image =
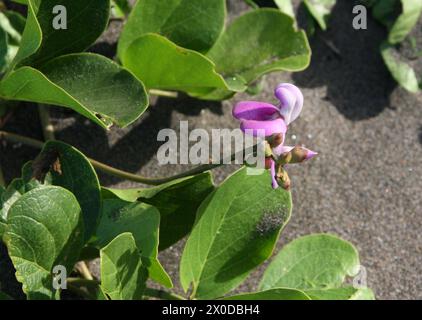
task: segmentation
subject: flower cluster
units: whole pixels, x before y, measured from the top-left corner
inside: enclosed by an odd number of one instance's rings
[[[271,170],[272,181],[272,185],[274,189],[281,186],[286,189],[290,189],[290,179],[284,167],[288,164],[300,163],[315,157],[317,153],[301,146],[297,146],[293,147],[284,145],[285,137],[289,124],[298,118],[302,110],[304,99],[300,89],[293,85],[288,83],[282,83],[275,89],[275,96],[281,103],[277,106],[267,103],[255,101],[243,101],[238,103],[233,110],[233,116],[241,121],[241,129],[245,132],[251,133],[255,136],[264,131],[266,143],[266,168]]]

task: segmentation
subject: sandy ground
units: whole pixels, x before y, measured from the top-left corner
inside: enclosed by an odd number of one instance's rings
[[[362,265],[366,268],[368,285],[373,288],[378,299],[422,299],[422,164],[422,94],[413,95],[397,87],[384,66],[377,49],[386,35],[384,29],[370,19],[367,30],[355,31],[352,27],[352,6],[354,1],[338,0],[328,32],[318,32],[311,40],[313,58],[311,66],[304,72],[295,74],[275,73],[265,78],[264,91],[252,98],[275,103],[272,90],[280,82],[292,82],[302,88],[305,96],[305,106],[302,116],[291,125],[288,137],[289,144],[303,144],[321,153],[317,159],[289,170],[293,183],[294,210],[291,221],[283,233],[278,247],[299,236],[311,233],[328,232],[338,235],[354,243],[360,251]],[[58,138],[74,145],[90,156],[120,168],[150,176],[169,175],[182,169],[177,166],[159,167],[155,156],[158,146],[156,135],[161,128],[178,128],[179,120],[188,120],[190,128],[236,128],[238,124],[231,118],[231,108],[237,101],[251,98],[245,95],[238,95],[234,99],[221,103],[199,101],[185,97],[177,99],[154,98],[150,109],[141,119],[127,129],[114,129],[108,134],[88,121],[71,112],[56,109],[53,115]],[[37,151],[18,145],[0,145],[0,161],[7,179],[17,176],[23,163],[36,156]],[[36,119],[36,110],[31,105],[23,105],[5,129],[41,139],[41,131]],[[160,254],[160,259],[175,280],[178,291],[177,271],[183,241]],[[0,282],[12,292],[17,288],[3,249],[0,249]],[[93,50],[113,56],[115,49],[112,39],[117,38],[119,27],[115,25]],[[101,175],[101,182],[107,186],[130,187],[136,184]],[[261,268],[250,276],[246,283],[238,291],[254,290],[262,272]],[[229,9],[232,16],[247,8],[239,0],[229,0]],[[229,166],[215,171],[216,181],[220,181],[236,168]],[[341,53],[337,55],[326,43],[334,45]],[[299,21],[304,17],[299,7]]]

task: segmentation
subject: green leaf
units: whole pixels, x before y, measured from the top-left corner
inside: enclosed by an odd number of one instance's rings
[[[293,18],[295,18],[295,15],[293,7],[291,0],[274,0],[274,1],[282,13],[286,14]]]
[[[402,12],[392,27],[389,34],[388,40],[390,44],[396,44],[403,41],[417,23],[422,12],[422,1],[418,0],[401,0],[402,4]]]
[[[309,296],[303,292],[299,290],[286,288],[275,288],[277,289],[272,289],[264,291],[259,292],[242,294],[229,297],[222,299],[225,300],[311,300]]]
[[[219,297],[237,287],[248,275],[252,270],[263,262],[271,255],[281,230],[288,221],[291,211],[291,194],[280,188],[276,190],[272,189],[270,174],[266,171],[258,176],[253,169],[242,168],[231,176],[204,201],[198,210],[196,222],[186,245],[182,256],[180,270],[181,284],[186,292],[193,283],[193,297],[204,299]]]
[[[251,11],[236,19],[225,31],[207,55],[216,64],[216,70],[226,78],[240,78],[249,84],[264,74],[274,71],[301,71],[309,65],[311,52],[305,33],[294,29],[294,19],[276,9],[263,8]],[[204,96],[209,99],[217,99],[224,96],[221,92],[216,95],[211,92],[200,92],[192,91],[193,96]]]
[[[0,83],[0,95],[6,99],[51,104],[65,107],[69,107],[104,127],[110,126],[114,122],[122,127],[127,126],[138,118],[146,110],[148,103],[148,98],[142,83],[129,72],[108,59],[99,55],[84,53],[86,54],[74,54],[60,57],[51,61],[42,67],[39,71],[30,67],[22,67],[11,73]]]
[[[396,18],[396,7],[400,2],[400,0],[382,0],[375,2],[373,5],[372,13],[375,19],[381,23],[382,24],[389,28],[392,26]]]
[[[349,286],[348,287],[325,289],[310,289],[303,291],[313,300],[374,300],[375,298],[373,293],[371,289],[365,288],[354,288]]]
[[[6,12],[0,12],[0,73],[6,71],[9,66],[13,60],[18,50],[18,46],[20,42],[21,38],[21,34],[15,28],[14,24],[18,23],[21,16],[17,13],[13,14]]]
[[[7,221],[8,212],[10,208],[24,193],[28,191],[26,183],[23,179],[19,178],[13,180],[4,191],[0,196],[1,209],[0,212],[0,220]]]
[[[0,240],[1,240],[6,229],[7,225],[4,223],[0,221]]]
[[[6,231],[3,237],[10,257],[16,269],[16,277],[23,285],[23,289],[29,299],[51,299],[57,297],[57,292],[52,286],[52,270],[54,266],[63,265],[70,273],[78,257],[83,244],[83,224],[79,205],[75,197],[68,191],[59,187],[49,186],[34,189],[24,194],[13,204],[9,211]]]
[[[211,172],[207,172],[198,175],[172,181],[159,186],[150,188],[118,190],[116,189],[107,189],[107,191],[124,200],[133,202],[138,200],[156,207],[160,212],[160,230],[159,251],[164,250],[177,242],[187,235],[191,230],[194,223],[197,210],[204,199],[215,189],[213,184]]]
[[[419,86],[418,79],[414,70],[410,65],[401,59],[400,54],[396,52],[395,47],[391,45],[386,42],[381,45],[380,51],[384,61],[391,74],[396,81],[404,88],[409,91],[415,93],[420,90]]]
[[[222,76],[215,71],[215,65],[207,58],[198,52],[183,48],[176,45],[162,36],[155,34],[147,34],[138,38],[123,52],[121,58],[122,64],[136,75],[144,83],[147,88],[187,91],[193,91],[197,88],[220,88],[228,90],[229,86],[225,81]]]
[[[64,143],[56,141],[48,141],[45,145],[37,159],[33,162],[34,174],[39,178],[46,175],[47,171],[51,176],[51,184],[63,187],[73,193],[77,199],[81,207],[85,230],[85,241],[88,241],[95,232],[99,222],[101,213],[101,195],[100,186],[96,172],[87,158],[79,151],[73,147]],[[55,164],[61,166],[55,170],[51,169]]]
[[[201,52],[206,52],[214,44],[221,32],[224,26],[225,14],[225,0],[168,0],[164,1],[148,0],[143,0],[137,2],[126,24],[119,41],[118,53],[120,58],[124,56],[126,51],[133,42],[143,35],[150,33],[157,33],[167,38],[181,47],[194,50]],[[162,58],[166,56],[158,56]]]
[[[138,202],[134,203],[125,201],[120,199],[108,199],[103,201],[103,210],[100,224],[97,230],[95,242],[93,244],[101,248],[118,235],[125,232],[130,232],[133,236],[139,249],[141,250],[142,261],[144,265],[148,270],[150,278],[168,287],[172,287],[171,280],[157,259],[158,253],[159,226],[160,222],[160,215],[157,209],[149,205]]]
[[[307,289],[320,289],[337,288],[341,286],[347,276],[353,276],[357,274],[360,267],[358,253],[354,247],[349,243],[331,235],[318,234],[303,237],[295,240],[283,248],[270,264],[266,270],[260,284],[260,290],[266,290],[279,287],[297,288],[306,292]]]
[[[37,6],[35,5],[33,0],[27,0],[28,11],[26,23],[24,31],[22,35],[21,44],[17,53],[12,63],[12,68],[18,64],[22,61],[26,59],[36,53],[41,45],[42,41],[42,31],[38,21],[36,17],[36,12]]]
[[[40,1],[29,0],[29,5],[28,22],[23,35],[22,44],[25,54],[18,53],[19,59],[16,60],[26,65],[37,66],[41,65],[49,60],[64,54],[75,53],[83,51],[93,44],[98,37],[102,34],[107,25],[110,13],[110,0],[105,0],[101,1],[95,0],[69,0],[65,2],[56,0],[44,0]],[[56,16],[53,12],[53,8],[58,5],[64,5],[67,12],[67,29],[60,29],[56,30],[53,25],[53,20]],[[23,58],[29,58],[23,62]]]
[[[140,254],[133,237],[131,233],[123,233],[117,237],[104,248],[100,251],[101,271],[101,288],[106,295],[113,300],[130,300],[141,299],[147,278],[146,270],[143,268]]]
[[[304,0],[304,2],[307,8],[311,14],[317,22],[323,31],[327,29],[327,21],[330,14],[332,10],[336,3],[336,0]]]
[[[117,17],[122,18],[129,14],[131,12],[131,8],[129,3],[128,0],[112,0],[112,4],[113,14]]]

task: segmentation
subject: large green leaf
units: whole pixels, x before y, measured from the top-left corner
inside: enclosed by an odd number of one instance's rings
[[[229,84],[225,82],[222,76],[215,71],[215,64],[203,55],[195,51],[179,47],[164,37],[157,34],[147,34],[138,38],[122,53],[121,58],[123,65],[134,73],[137,77],[143,81],[147,88],[166,89],[170,90],[191,91],[197,90],[197,88],[219,88],[229,90]],[[230,88],[237,90],[235,86],[230,84]],[[245,89],[240,86],[240,89]]]
[[[336,288],[344,282],[346,276],[355,276],[359,270],[359,260],[358,253],[354,247],[349,243],[331,235],[318,234],[303,237],[295,240],[283,248],[267,268],[260,284],[260,289],[265,290],[278,287],[283,287],[303,289]]]
[[[197,209],[205,198],[214,190],[211,172],[207,172],[198,175],[172,181],[159,186],[150,188],[117,190],[119,189],[107,189],[105,190],[124,200],[133,202],[137,200],[147,203],[156,207],[160,212],[160,231],[159,250],[163,250],[167,248],[180,240],[190,232],[194,223]]]
[[[402,4],[402,12],[391,28],[389,35],[388,40],[390,44],[396,44],[403,41],[417,23],[422,12],[422,0],[401,0]]]
[[[207,55],[216,65],[216,71],[223,75],[226,79],[243,79],[246,83],[250,83],[264,74],[274,71],[301,71],[309,65],[311,53],[305,32],[295,30],[293,18],[275,9],[264,8],[251,11],[236,19],[225,31]],[[212,90],[201,89],[199,90],[191,90],[190,94],[202,98],[217,100],[227,96],[231,92],[224,92]]]
[[[264,291],[252,293],[241,294],[225,298],[222,300],[311,300],[309,296],[303,292],[299,290],[286,288],[275,288],[277,289],[272,289]]]
[[[8,185],[6,189],[1,190],[0,195],[0,221],[6,221],[7,219],[8,211],[13,204],[15,202],[24,194],[29,191],[39,186],[40,184],[38,181],[32,180],[32,175],[31,162],[27,162],[22,168],[22,174],[21,178],[16,178]]]
[[[145,110],[148,104],[148,98],[142,83],[129,72],[108,59],[99,55],[85,53],[68,55],[57,58],[44,65],[39,71],[30,67],[22,67],[11,73],[0,83],[0,96],[6,99],[13,100],[29,101],[56,105],[65,107],[69,107],[104,127],[110,126],[114,122],[122,127],[126,126],[136,120]]]
[[[321,28],[321,29],[326,30],[327,28],[327,21],[330,14],[332,10],[336,3],[336,0],[304,0],[304,2],[307,8],[311,14],[318,23]]]
[[[104,248],[100,251],[101,269],[101,286],[102,290],[107,296],[113,300],[130,300],[141,299],[145,287],[145,283],[147,279],[147,274],[145,269],[142,265],[141,257],[132,234],[128,233],[123,233],[117,237]]]
[[[38,1],[30,0],[28,6],[28,22],[24,32],[22,41],[23,53],[19,52],[17,60],[26,65],[40,65],[54,58],[64,54],[80,52],[88,48],[102,33],[105,29],[109,18],[110,0],[46,0]],[[53,25],[53,20],[55,16],[53,9],[56,5],[61,5],[66,8],[67,20],[67,29],[62,29],[56,30]],[[22,61],[25,58],[29,59]]]
[[[137,38],[148,33],[158,33],[180,46],[185,48],[203,52],[208,50],[214,44],[221,32],[224,26],[225,14],[225,0],[168,0],[164,1],[150,0],[139,0],[133,9],[120,38],[118,51],[121,58],[126,50]]]
[[[304,292],[313,299],[330,299],[334,300],[349,299],[358,299],[369,298],[371,295],[371,291],[366,289],[347,287],[342,287],[347,276],[356,276],[360,268],[358,253],[354,247],[350,243],[330,235],[318,234],[303,237],[295,240],[283,248],[270,264],[265,272],[260,285],[260,290],[267,290],[275,288],[284,287],[299,289]]]
[[[9,254],[16,270],[16,277],[23,285],[23,289],[29,299],[36,299],[57,298],[57,292],[52,286],[52,269],[58,265],[62,265],[70,272],[78,257],[83,244],[83,224],[80,207],[75,197],[68,191],[60,187],[50,186],[33,189],[22,196],[12,205],[9,211],[6,231],[3,237],[8,249]]]
[[[271,255],[281,230],[289,219],[291,210],[291,197],[290,193],[280,188],[276,190],[272,189],[270,175],[267,171],[259,175],[249,174],[251,169],[242,168],[231,176],[203,202],[198,210],[197,219],[186,245],[182,256],[180,270],[181,284],[186,292],[193,283],[193,297],[204,299],[219,297],[238,286],[248,275],[252,270],[263,262]]]
[[[371,289],[365,288],[354,288],[350,286],[345,287],[328,289],[311,289],[305,290],[306,294],[313,300],[374,300],[375,298],[373,293]]]
[[[90,237],[94,234],[99,222],[101,211],[101,195],[100,186],[96,172],[87,158],[79,151],[73,147],[64,143],[56,141],[48,141],[37,159],[32,165],[35,175],[40,178],[49,172],[50,176],[50,183],[67,189],[73,193],[77,199],[81,207],[85,230],[85,241],[88,241]],[[56,169],[52,168],[55,164]]]
[[[239,75],[249,82],[268,72],[279,70],[290,71],[299,71],[304,69],[309,65],[310,59],[310,48],[305,33],[294,29],[294,20],[290,17],[274,9],[265,8],[252,11],[238,18],[230,25],[207,55],[217,65],[217,71],[227,77]]]
[[[141,251],[142,260],[144,265],[148,270],[150,278],[168,287],[172,287],[171,280],[157,259],[158,249],[160,215],[157,209],[149,205],[138,202],[133,203],[118,199],[108,199],[103,201],[103,208],[102,217],[96,235],[96,239],[93,244],[101,248],[121,233],[130,232],[134,237],[137,246]]]
[[[416,74],[414,70],[407,62],[403,61],[400,56],[399,52],[396,51],[395,47],[386,42],[381,45],[380,51],[384,61],[391,74],[396,81],[403,87],[407,90],[414,93],[419,91],[419,82]]]

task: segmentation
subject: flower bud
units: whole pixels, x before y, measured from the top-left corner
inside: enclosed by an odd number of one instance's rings
[[[297,146],[295,146],[291,151],[283,155],[281,158],[283,163],[288,163],[292,164],[301,163],[314,157],[319,153],[315,152],[303,147]]]
[[[278,170],[277,177],[276,175],[277,182],[283,189],[288,190],[290,189],[291,183],[290,179],[288,175],[287,171],[285,171],[282,165],[279,165]]]
[[[284,140],[284,135],[280,133],[276,134],[275,134],[268,138],[267,140],[269,144],[272,148],[275,148],[283,144]]]

